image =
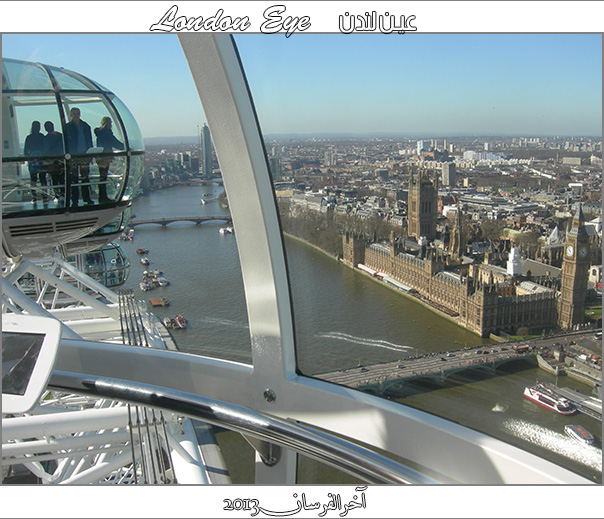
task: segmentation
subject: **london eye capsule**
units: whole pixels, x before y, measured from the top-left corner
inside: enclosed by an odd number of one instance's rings
[[[3,253],[10,258],[37,257],[54,252],[55,246],[70,244],[88,236],[114,221],[130,206],[142,178],[144,150],[143,139],[134,117],[114,93],[96,82],[78,73],[61,68],[35,63],[3,58],[2,67],[2,232]]]

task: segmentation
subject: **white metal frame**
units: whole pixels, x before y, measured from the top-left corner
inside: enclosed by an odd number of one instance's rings
[[[233,40],[229,35],[181,34],[179,38],[198,90],[221,167],[236,234],[249,319],[253,366],[181,353],[82,341],[75,338],[63,340],[56,369],[136,381],[195,394],[243,406],[281,418],[295,420],[342,435],[409,460],[441,482],[489,484],[589,483],[585,479],[561,467],[506,443],[432,415],[348,388],[299,375],[296,371],[292,312],[282,238],[263,145],[251,98]],[[256,484],[295,483],[297,457],[289,452],[272,468],[257,462]]]

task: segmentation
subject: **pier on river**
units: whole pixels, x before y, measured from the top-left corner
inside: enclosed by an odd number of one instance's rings
[[[602,422],[602,401],[593,396],[588,396],[568,388],[561,388],[553,384],[546,384],[543,385],[547,387],[559,396],[569,400],[577,407],[578,411],[591,417],[598,421]]]
[[[424,355],[392,362],[368,365],[363,365],[352,368],[324,373],[316,374],[316,377],[337,384],[361,389],[378,394],[383,394],[389,390],[396,390],[396,386],[407,382],[428,379],[438,383],[444,383],[446,379],[454,375],[462,375],[470,371],[479,371],[484,372],[488,375],[494,375],[497,369],[504,364],[519,361],[536,365],[536,355],[533,351],[525,352],[517,352],[510,347],[491,347],[487,349],[468,348],[442,353]]]

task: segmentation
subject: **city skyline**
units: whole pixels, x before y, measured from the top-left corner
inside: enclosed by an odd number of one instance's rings
[[[461,135],[544,136],[602,136],[602,36],[585,34],[410,34],[402,35],[354,34],[298,34],[288,39],[280,35],[243,34],[235,37],[265,136],[289,134],[308,135],[351,134],[355,135],[448,136]],[[196,136],[205,119],[188,67],[175,34],[6,34],[2,36],[3,57],[36,61],[77,71],[113,90],[134,114],[145,138]]]

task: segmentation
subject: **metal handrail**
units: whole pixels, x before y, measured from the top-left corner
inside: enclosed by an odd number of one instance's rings
[[[433,484],[437,481],[421,473],[354,443],[291,421],[277,418],[240,406],[176,390],[125,380],[60,371],[54,371],[47,388],[51,389],[106,398],[168,411],[224,428],[295,451],[344,471],[369,483],[413,484]]]

